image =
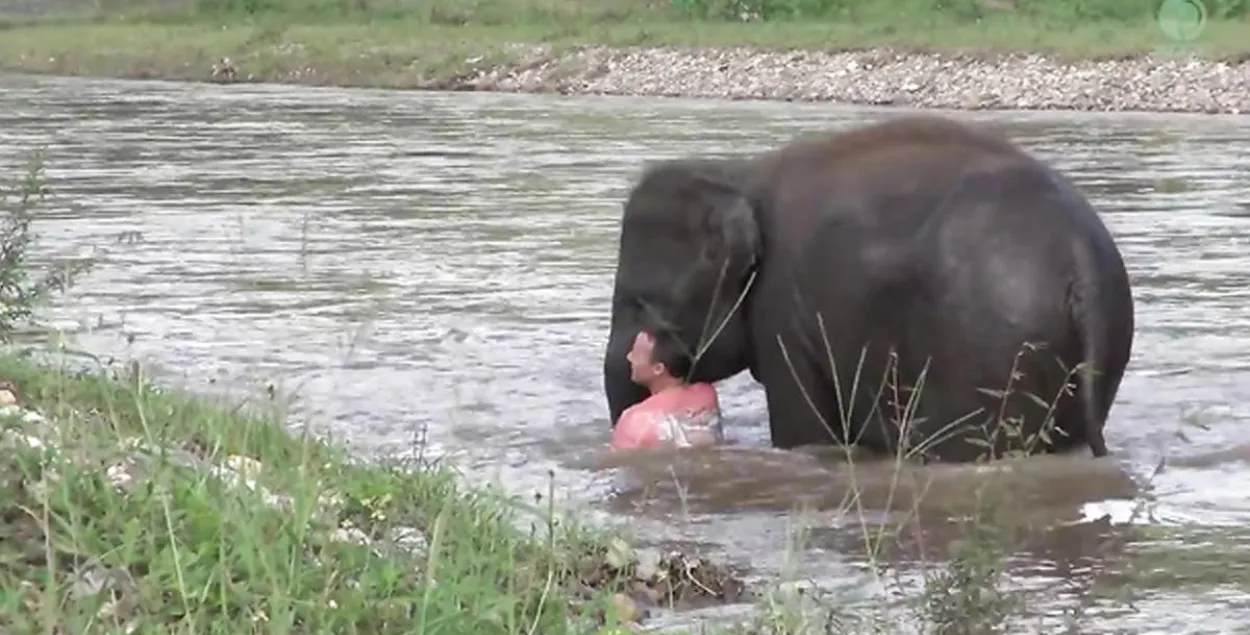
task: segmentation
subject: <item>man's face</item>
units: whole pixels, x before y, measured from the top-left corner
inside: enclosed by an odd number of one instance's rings
[[[637,334],[626,357],[631,367],[631,380],[640,385],[648,385],[656,378],[667,371],[663,363],[656,363],[652,361],[652,353],[655,343],[654,337],[644,331]]]

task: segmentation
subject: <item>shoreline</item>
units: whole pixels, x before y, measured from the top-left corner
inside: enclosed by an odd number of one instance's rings
[[[587,43],[588,36],[562,41],[539,32],[432,27],[348,25],[338,26],[162,25],[135,23],[16,27],[0,38],[0,72],[84,77],[397,89],[781,101],[931,109],[1240,114],[1250,111],[1250,58],[1225,47],[1219,55],[1195,47],[1184,55],[1138,45],[1135,52],[1072,54],[1028,51],[931,46],[864,45],[820,48],[810,36],[788,46],[780,36],[734,32],[705,37],[656,36],[657,44],[629,45],[627,35],[603,35],[606,44]],[[491,40],[491,34],[514,37]]]
[[[830,53],[817,51],[775,52],[740,47],[691,49],[589,47],[537,62],[496,68],[473,79],[461,80],[455,89],[508,92],[777,101],[960,110],[1064,110],[1069,111],[1242,114],[1250,111],[1250,63],[1149,55],[1116,60],[1061,61],[1038,53],[975,54],[906,51],[885,47],[866,50]]]
[[[635,547],[621,528],[597,526],[572,519],[548,496],[545,504],[530,503],[495,488],[466,486],[454,468],[425,458],[382,457],[360,460],[340,441],[287,426],[271,402],[221,399],[151,381],[138,365],[75,369],[55,352],[37,363],[0,350],[0,492],[0,511],[10,521],[0,556],[16,566],[0,573],[0,583],[24,599],[30,615],[0,616],[0,629],[38,630],[96,621],[153,629],[166,622],[224,622],[237,631],[259,621],[306,623],[333,631],[364,627],[380,633],[422,632],[429,620],[451,631],[511,635],[522,632],[632,632],[660,614],[704,607],[754,606],[762,590],[747,585],[733,567],[705,561],[678,548]],[[42,522],[29,510],[42,510],[52,522]]]

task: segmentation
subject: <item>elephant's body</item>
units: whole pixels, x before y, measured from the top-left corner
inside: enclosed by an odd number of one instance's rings
[[[1012,449],[1055,452],[1088,445],[1097,457],[1106,454],[1102,431],[1132,350],[1134,309],[1127,273],[1114,241],[1086,199],[1069,180],[1001,137],[942,118],[906,117],[850,131],[801,140],[760,156],[720,161],[668,161],[645,172],[625,205],[610,338],[605,360],[605,384],[613,426],[623,409],[645,396],[629,382],[623,348],[638,328],[666,329],[694,346],[705,331],[709,307],[723,329],[695,365],[692,380],[716,382],[748,368],[766,390],[772,443],[783,448],[838,441],[889,454],[902,448],[932,460],[967,461]],[[725,321],[739,295],[742,305]]]

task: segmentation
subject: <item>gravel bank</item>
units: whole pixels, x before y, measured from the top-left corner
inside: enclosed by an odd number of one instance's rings
[[[1250,62],[1231,63],[1170,56],[1157,56],[1118,60],[1064,62],[1033,54],[1011,54],[993,57],[900,52],[887,50],[835,53],[811,52],[767,52],[738,49],[683,50],[662,48],[631,49],[587,48],[556,57],[537,47],[522,53],[523,63],[495,69],[455,82],[458,89],[648,96],[675,96],[732,99],[766,99],[961,109],[1044,109],[1224,113],[1250,113]]]

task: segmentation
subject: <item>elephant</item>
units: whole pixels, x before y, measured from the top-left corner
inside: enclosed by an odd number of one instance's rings
[[[1075,183],[992,128],[935,115],[905,115],[839,130],[811,133],[758,153],[665,159],[644,165],[623,204],[603,375],[604,389],[613,429],[624,410],[648,395],[631,381],[625,353],[640,328],[657,334],[656,350],[679,351],[693,361],[689,382],[718,382],[746,370],[765,389],[771,445],[780,449],[829,444],[938,462],[965,463],[1013,454],[1066,453],[1088,447],[1095,457],[1108,456],[1104,429],[1132,351],[1135,306],[1124,260],[1109,230]]]

